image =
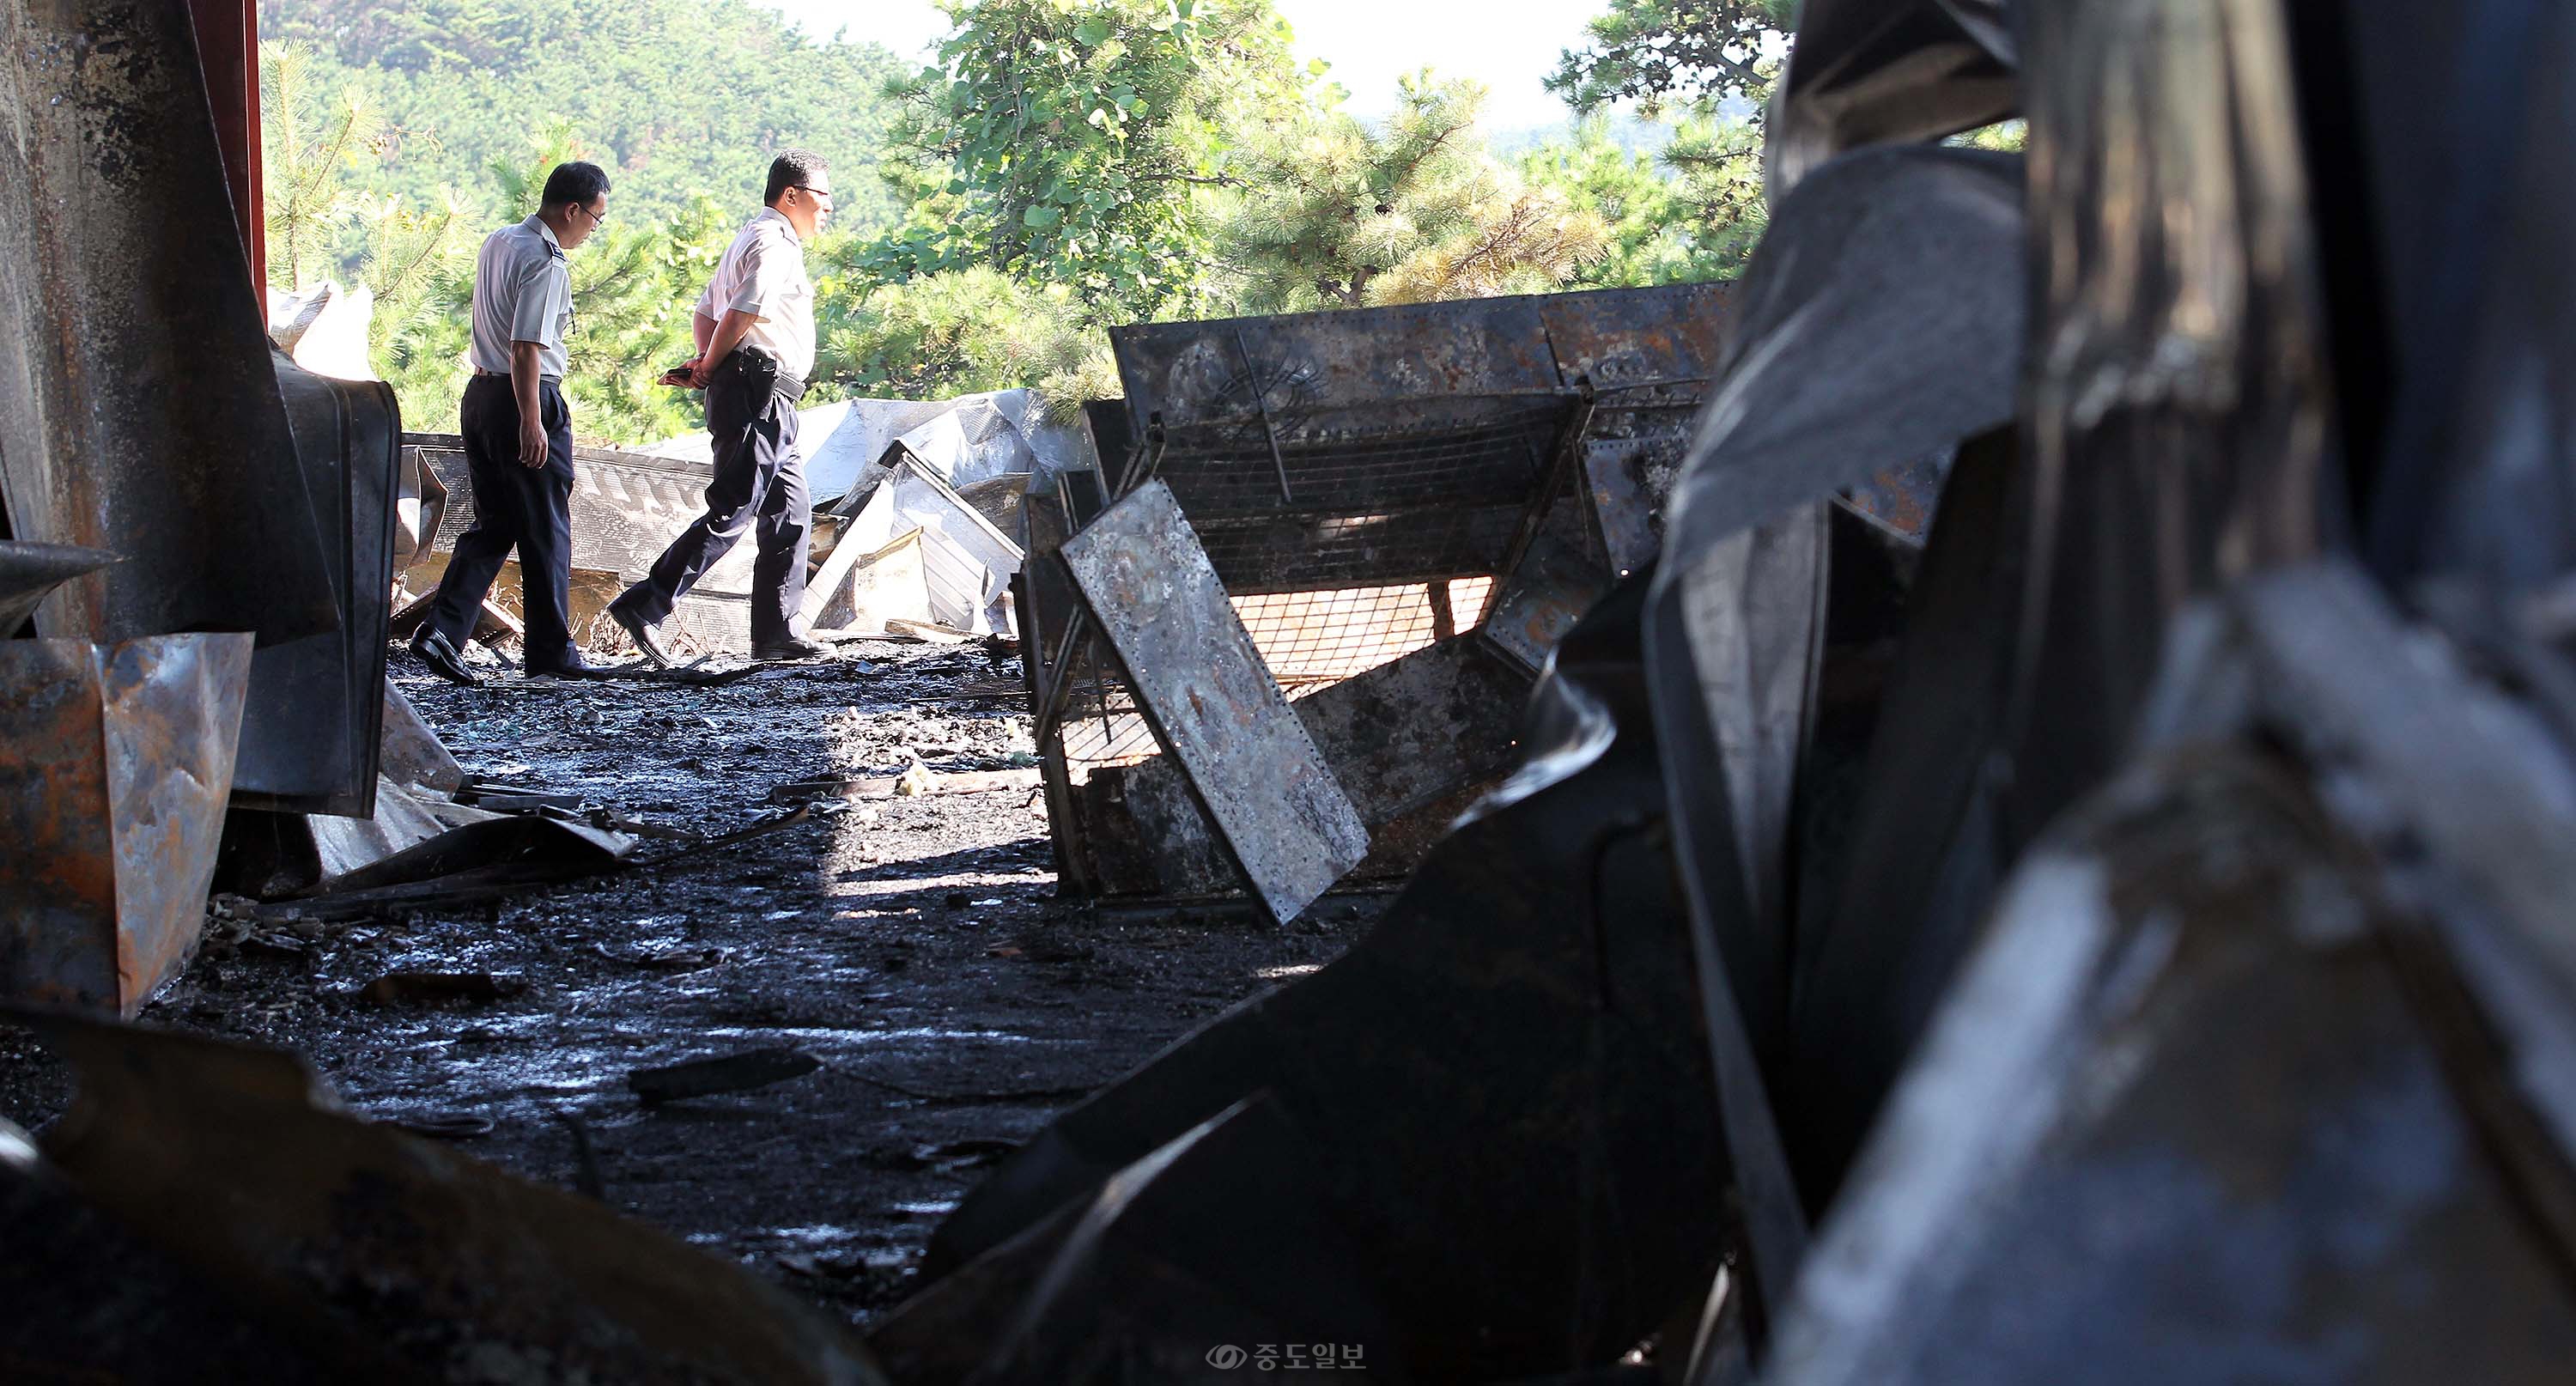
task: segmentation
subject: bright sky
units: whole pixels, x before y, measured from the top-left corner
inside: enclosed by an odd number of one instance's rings
[[[1508,130],[1557,124],[1567,118],[1563,104],[1539,86],[1563,50],[1578,45],[1587,22],[1603,5],[1532,0],[1273,0],[1296,32],[1301,56],[1332,62],[1331,76],[1351,92],[1350,109],[1366,116],[1389,109],[1398,77],[1428,63],[1444,75],[1471,77],[1492,88],[1485,120],[1493,129]],[[880,41],[904,56],[917,56],[948,31],[945,17],[927,0],[764,0],[819,38],[844,30],[850,39]]]

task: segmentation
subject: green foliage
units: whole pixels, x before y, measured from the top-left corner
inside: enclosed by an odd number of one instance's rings
[[[533,211],[545,172],[564,158],[588,157],[611,170],[610,220],[570,257],[576,315],[566,387],[584,436],[637,443],[700,427],[699,399],[655,380],[691,352],[691,310],[778,147],[813,146],[834,160],[842,217],[807,250],[822,337],[814,400],[861,394],[924,398],[1027,385],[1058,419],[1116,388],[1102,327],[1152,317],[1276,311],[1724,277],[1737,273],[1762,225],[1758,125],[1720,117],[1774,76],[1773,0],[1616,0],[1551,84],[1577,106],[1662,101],[1686,113],[1659,149],[1601,121],[1499,160],[1478,124],[1481,88],[1417,74],[1386,121],[1352,118],[1320,62],[1299,68],[1271,0],[943,0],[955,26],[934,67],[909,73],[878,47],[808,42],[748,0],[639,0],[607,9],[549,7],[536,0],[429,0],[403,9],[342,0],[271,0],[263,22],[289,44],[265,49],[272,278],[290,286],[332,276],[375,292],[374,358],[416,428],[451,428],[465,381],[473,259],[485,234]]]
[[[1303,108],[1306,77],[1289,60],[1290,33],[1265,0],[942,0],[957,29],[940,50],[940,61],[896,88],[904,107],[892,134],[912,166],[891,171],[890,187],[919,199],[905,226],[867,251],[863,264],[890,280],[988,266],[1036,283],[1071,287],[1094,318],[1145,316],[1205,306],[1201,271],[1213,237],[1208,191],[1238,185],[1228,147],[1254,128]]]
[[[492,165],[522,161],[529,133],[568,124],[613,178],[612,205],[631,220],[679,216],[701,195],[729,206],[755,204],[768,161],[783,147],[813,146],[835,162],[842,218],[853,228],[887,226],[901,210],[875,196],[872,171],[892,109],[883,87],[907,66],[878,44],[817,43],[802,36],[775,12],[744,0],[619,0],[612,4],[550,4],[537,0],[263,0],[263,35],[298,45],[314,54],[311,78],[322,98],[360,93],[382,117],[381,159],[358,171],[355,188],[422,204],[444,185],[484,192]]]
[[[1464,81],[1434,81],[1427,71],[1402,81],[1398,108],[1381,127],[1332,111],[1268,130],[1248,147],[1240,162],[1247,191],[1225,225],[1225,260],[1239,278],[1235,298],[1245,312],[1276,312],[1543,291],[1571,283],[1610,249],[1610,231],[1598,213],[1570,205],[1552,189],[1528,187],[1491,157],[1474,127],[1485,89]]]
[[[1690,213],[1673,178],[1649,155],[1630,151],[1618,141],[1603,118],[1581,121],[1569,139],[1545,144],[1526,152],[1519,161],[1519,174],[1528,185],[1549,190],[1573,210],[1590,213],[1608,229],[1605,253],[1574,276],[1573,287],[1598,287],[1661,284],[1719,277],[1724,267],[1706,263],[1689,225]]]
[[[382,116],[364,91],[348,87],[326,96],[316,75],[313,54],[297,45],[269,43],[261,46],[260,58],[264,88],[263,164],[266,190],[265,229],[272,275],[290,287],[318,278],[331,259],[332,247],[354,211],[349,179],[363,155],[377,148],[382,130]]]
[[[987,266],[866,288],[829,278],[817,283],[827,318],[818,324],[821,370],[849,394],[870,397],[939,398],[961,393],[1022,387],[1033,388],[1051,419],[1068,422],[1084,399],[1112,397],[1119,391],[1103,335],[1087,325],[1080,304],[1067,286],[1037,287]]]
[[[1760,114],[1780,71],[1795,0],[1610,0],[1608,11],[1589,23],[1590,45],[1565,53],[1546,85],[1584,115],[1627,101],[1649,116],[1678,108],[1680,124],[1659,159],[1677,198],[1666,223],[1671,240],[1644,237],[1655,273],[1670,271],[1677,241],[1683,277],[1729,277],[1739,272],[1768,222],[1762,194]],[[1568,174],[1580,178],[1603,176],[1588,164]],[[1750,117],[1728,114],[1750,105]]]
[[[1713,277],[1731,278],[1741,271],[1768,224],[1761,163],[1762,139],[1759,127],[1751,122],[1702,116],[1683,122],[1661,156],[1661,163],[1677,177],[1679,198],[1687,215],[1697,263]]]
[[[1795,0],[1610,0],[1608,12],[1589,22],[1590,46],[1565,53],[1546,86],[1582,115],[1619,101],[1635,101],[1650,113],[1669,102],[1708,106],[1730,96],[1761,102],[1776,77],[1776,65],[1763,56],[1766,41],[1790,29]]]

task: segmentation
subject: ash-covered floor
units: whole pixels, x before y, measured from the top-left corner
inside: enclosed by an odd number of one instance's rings
[[[607,1203],[756,1269],[862,1324],[906,1294],[929,1231],[1002,1149],[1232,1003],[1335,956],[1374,919],[1382,897],[1331,897],[1282,930],[1242,907],[1096,908],[1057,899],[1044,813],[1030,788],[888,799],[669,865],[533,892],[507,904],[331,924],[251,925],[216,916],[199,954],[140,1020],[299,1050],[362,1115],[492,1129],[458,1146],[537,1181],[578,1188],[584,1138]],[[631,818],[713,835],[773,813],[771,787],[817,774],[896,775],[917,755],[935,773],[1033,765],[1017,661],[976,647],[870,643],[843,646],[834,661],[770,670],[722,687],[500,678],[481,691],[444,684],[399,652],[390,672],[471,774],[584,795]],[[820,1059],[821,1070],[759,1091],[644,1107],[625,1085],[630,1070],[777,1046]],[[33,1128],[62,1111],[67,1076],[25,1033],[0,1027],[0,1116]],[[500,999],[370,1004],[360,991],[391,971],[492,974]]]

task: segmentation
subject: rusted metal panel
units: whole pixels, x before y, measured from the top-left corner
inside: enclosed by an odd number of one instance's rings
[[[73,545],[48,544],[0,539],[0,639],[14,635],[48,594],[65,581],[116,562],[116,555],[109,551]]]
[[[1336,683],[1291,705],[1371,833],[1372,855],[1359,874],[1401,877],[1418,863],[1429,841],[1390,842],[1383,830],[1463,791],[1498,779],[1510,762],[1514,729],[1529,687],[1529,678],[1472,637],[1455,637]],[[1134,766],[1098,770],[1083,796],[1089,840],[1129,844],[1150,861],[1154,882],[1133,887],[1173,895],[1209,894],[1232,888],[1235,874],[1171,758],[1158,755]]]
[[[391,388],[377,381],[343,381],[304,371],[280,352],[273,363],[309,488],[321,510],[321,550],[341,620],[336,630],[263,648],[255,657],[234,782],[234,801],[244,807],[365,818],[373,815],[379,763],[401,461],[399,408]]]
[[[0,994],[16,1001],[133,1012],[185,956],[197,936],[216,858],[252,655],[249,635],[209,633],[156,637],[104,648],[80,641],[0,640]]]
[[[310,490],[299,465],[230,202],[185,0],[0,6],[0,172],[0,486],[15,538],[113,548],[126,560],[68,583],[38,612],[45,635],[112,641],[182,630],[251,630],[263,646],[332,630],[339,622]]]
[[[1563,532],[1568,526],[1543,532],[1510,580],[1499,590],[1480,633],[1487,642],[1532,674],[1540,670],[1560,639],[1611,584],[1583,551],[1573,535]]]
[[[1113,331],[1133,433],[1143,437],[1160,418],[1166,443],[1155,472],[1170,484],[1228,588],[1240,595],[1486,575],[1508,568],[1531,523],[1566,485],[1560,460],[1590,437],[1669,435],[1674,457],[1718,348],[1730,291],[1723,285],[1696,285],[1467,301],[1268,318],[1134,326]]]
[[[1155,480],[1121,500],[1060,548],[1087,608],[1126,668],[1140,706],[1166,749],[1186,774],[1254,892],[1277,920],[1292,919],[1367,854],[1368,837],[1359,815],[1269,673],[1167,486]]]

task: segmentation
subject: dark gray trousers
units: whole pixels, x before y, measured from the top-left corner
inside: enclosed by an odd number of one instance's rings
[[[475,509],[475,523],[458,538],[426,623],[461,649],[474,630],[484,597],[514,548],[520,561],[524,601],[525,665],[531,672],[560,668],[577,655],[568,627],[571,544],[568,510],[574,479],[568,406],[552,379],[540,383],[540,408],[549,448],[548,463],[537,469],[518,463],[519,409],[507,377],[478,376],[470,381],[460,405],[460,424]]]
[[[738,368],[739,353],[709,384],[707,404],[716,475],[705,493],[707,511],[664,551],[647,577],[620,597],[617,604],[652,625],[668,618],[677,601],[748,532],[757,545],[751,602],[751,636],[755,646],[789,640],[804,598],[811,530],[811,506],[797,442],[798,418],[794,405],[765,376]]]

